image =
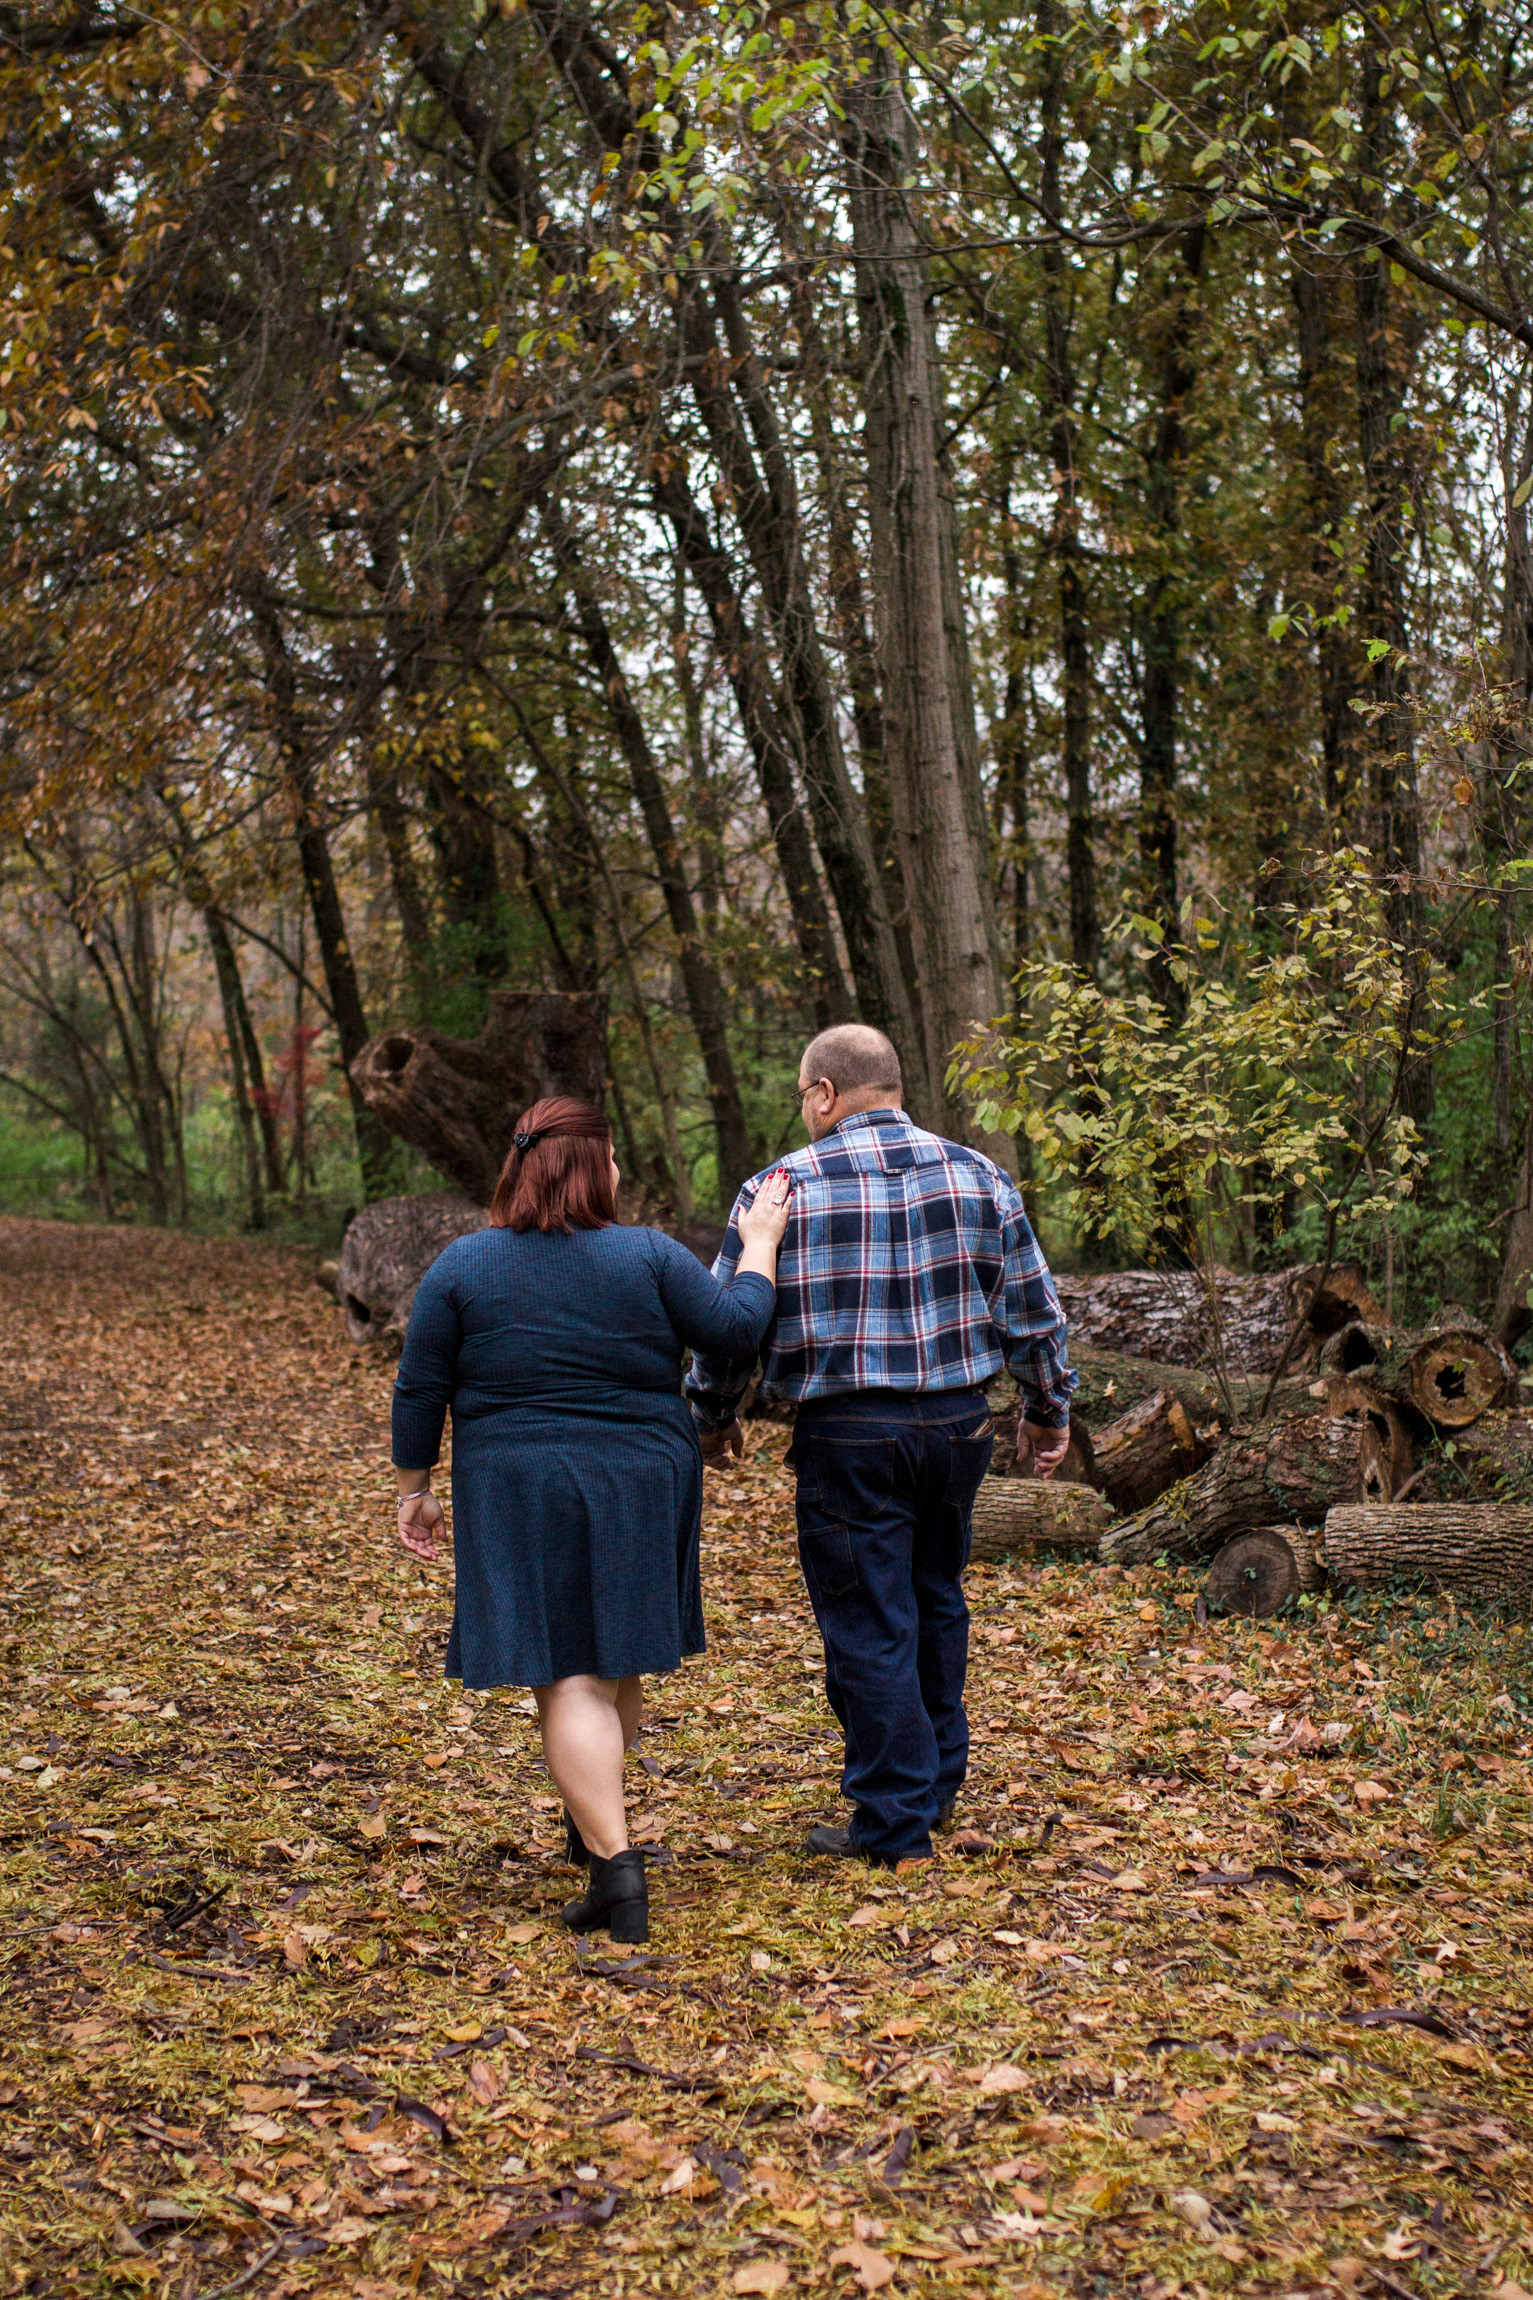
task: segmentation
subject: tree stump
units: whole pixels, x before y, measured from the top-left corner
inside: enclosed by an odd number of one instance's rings
[[[973,1510],[971,1560],[989,1560],[1022,1548],[1065,1547],[1095,1552],[1113,1514],[1107,1503],[1087,1486],[1039,1480],[988,1476],[982,1480]]]
[[[1225,1544],[1212,1561],[1205,1585],[1205,1599],[1211,1611],[1260,1618],[1271,1617],[1301,1594],[1321,1588],[1325,1576],[1313,1543],[1298,1526],[1258,1527]]]
[[[1382,1507],[1337,1506],[1325,1519],[1322,1559],[1335,1579],[1373,1588],[1395,1579],[1416,1579],[1453,1594],[1508,1600],[1524,1611],[1533,1609],[1533,1506],[1504,1504],[1405,1504]]]
[[[1321,1269],[1314,1265],[1244,1276],[1222,1269],[1215,1272],[1212,1305],[1202,1277],[1195,1273],[1138,1271],[1055,1278],[1073,1339],[1090,1346],[1191,1368],[1223,1361],[1228,1370],[1267,1375],[1277,1366],[1295,1323],[1302,1317],[1306,1328],[1289,1361],[1295,1373],[1306,1368],[1324,1338],[1358,1318],[1379,1322],[1380,1312],[1357,1265],[1336,1264],[1316,1292]]]
[[[1387,1456],[1379,1434],[1367,1418],[1334,1417],[1321,1412],[1258,1426],[1254,1432],[1230,1437],[1206,1466],[1104,1536],[1099,1551],[1103,1563],[1138,1564],[1164,1553],[1181,1558],[1211,1557],[1236,1535],[1280,1520],[1318,1526],[1333,1505],[1361,1501],[1371,1486],[1380,1491],[1388,1478]]]
[[[1132,1512],[1148,1505],[1181,1477],[1195,1473],[1215,1450],[1216,1435],[1193,1421],[1181,1399],[1165,1390],[1156,1390],[1146,1400],[1096,1434],[1094,1446],[1098,1485],[1118,1511]]]
[[[506,1156],[517,1117],[532,1102],[552,1094],[569,1094],[603,1108],[607,1062],[605,999],[588,993],[524,993],[494,988],[484,1029],[472,1040],[458,1040],[427,1025],[388,1032],[368,1042],[351,1063],[351,1077],[365,1102],[391,1131],[417,1149],[476,1205],[488,1205]]]

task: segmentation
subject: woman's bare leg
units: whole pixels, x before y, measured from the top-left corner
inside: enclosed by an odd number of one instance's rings
[[[609,1859],[628,1847],[622,1775],[627,1738],[620,1698],[637,1679],[609,1680],[581,1674],[534,1689],[546,1762],[570,1815],[591,1854]]]
[[[638,1734],[643,1714],[644,1699],[642,1678],[630,1675],[616,1682],[616,1705],[623,1730],[625,1749],[631,1748]]]

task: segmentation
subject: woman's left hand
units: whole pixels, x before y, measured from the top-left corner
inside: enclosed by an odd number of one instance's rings
[[[737,1218],[737,1229],[744,1245],[770,1248],[774,1252],[781,1243],[791,1214],[792,1182],[788,1174],[779,1168],[764,1181],[750,1206],[742,1209]]]
[[[438,1539],[445,1529],[445,1515],[440,1501],[429,1490],[400,1498],[398,1521],[399,1538],[408,1552],[425,1562],[436,1563],[439,1556]]]

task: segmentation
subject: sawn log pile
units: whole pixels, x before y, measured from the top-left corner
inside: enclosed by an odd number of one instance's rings
[[[1069,1457],[1054,1480],[1042,1484],[1014,1462],[1016,1406],[998,1411],[997,1474],[986,1480],[975,1516],[975,1554],[1042,1545],[1088,1549],[1105,1565],[1128,1567],[1161,1557],[1211,1565],[1206,1598],[1216,1609],[1269,1614],[1323,1580],[1376,1585],[1400,1578],[1533,1608],[1533,1418],[1521,1412],[1519,1369],[1495,1334],[1470,1314],[1449,1308],[1424,1332],[1390,1327],[1355,1267],[1307,1268],[1243,1278],[1221,1271],[1211,1291],[1190,1275],[1135,1272],[1060,1281],[1079,1380]]]

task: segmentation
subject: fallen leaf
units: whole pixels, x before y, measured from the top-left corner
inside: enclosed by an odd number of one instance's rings
[[[790,2280],[790,2273],[785,2263],[775,2258],[759,2258],[743,2264],[735,2270],[731,2280],[733,2292],[742,2295],[770,2295],[784,2291]]]
[[[528,1921],[509,1928],[503,1936],[507,1942],[516,1945],[526,1945],[538,1937],[542,1929],[540,1925]]]
[[[1011,2064],[988,2065],[980,2071],[977,2082],[981,2094],[990,2096],[1017,2093],[1029,2089],[1029,2078],[1023,2070]]]
[[[879,2290],[894,2280],[895,2264],[887,2255],[861,2242],[855,2241],[835,2250],[831,2255],[831,2267],[843,2266],[851,2268],[857,2282],[867,2293]]]

